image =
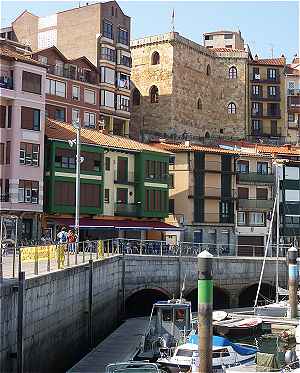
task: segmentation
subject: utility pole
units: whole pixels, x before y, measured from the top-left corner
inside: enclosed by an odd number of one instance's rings
[[[198,255],[198,336],[199,334],[198,343],[199,369],[199,373],[212,373],[212,340],[213,332],[212,323],[213,301],[213,284],[212,273],[213,255],[206,250]]]
[[[75,216],[75,230],[76,240],[77,244],[79,242],[80,226],[79,220],[80,218],[80,165],[81,161],[80,150],[80,132],[81,128],[79,118],[77,121],[73,121],[73,126],[76,130],[76,195]]]
[[[280,230],[280,180],[279,169],[279,165],[280,164],[276,163],[276,191],[277,195],[276,212],[276,303],[280,302],[279,301],[279,248],[280,236],[279,238]]]

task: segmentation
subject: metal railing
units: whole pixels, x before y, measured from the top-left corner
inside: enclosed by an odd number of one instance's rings
[[[140,208],[140,204],[130,203],[115,203],[115,215],[122,216],[136,216],[139,214]]]
[[[274,203],[274,202],[275,201],[266,199],[267,200],[261,199],[245,199],[242,198],[238,199],[238,207],[241,208],[246,209],[265,210],[272,210]]]
[[[275,180],[275,178],[273,174],[269,172],[268,174],[264,174],[256,172],[250,172],[248,173],[238,173],[238,181],[239,183],[243,182],[250,183],[268,183],[272,184]]]

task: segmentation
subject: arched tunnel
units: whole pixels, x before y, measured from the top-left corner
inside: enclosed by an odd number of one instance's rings
[[[155,302],[164,300],[168,300],[169,298],[166,293],[160,290],[156,289],[143,289],[134,293],[128,297],[125,303],[126,317],[131,317],[148,316],[151,314],[152,306]]]
[[[214,286],[213,291],[213,310],[230,308],[230,303],[229,294],[224,290],[218,287]],[[191,301],[192,308],[192,312],[196,312],[197,311],[198,303],[198,292],[197,288],[196,288],[186,295],[185,299]]]
[[[243,289],[239,296],[239,307],[253,307],[254,305],[255,300],[258,287],[258,284],[254,284],[250,286]],[[261,285],[259,298],[258,299],[259,303],[261,300],[264,304],[265,297],[266,298],[270,300],[274,300],[275,298],[276,291],[275,286],[266,283],[262,283]]]

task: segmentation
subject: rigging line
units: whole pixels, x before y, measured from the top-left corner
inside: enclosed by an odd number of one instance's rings
[[[266,261],[266,257],[267,257],[270,240],[272,233],[273,222],[275,213],[276,206],[278,198],[278,194],[275,198],[273,207],[271,220],[269,228],[268,237],[265,252],[262,267],[260,275],[259,283],[255,300],[254,307],[255,309],[257,306],[258,296],[260,291],[262,280],[264,269]]]

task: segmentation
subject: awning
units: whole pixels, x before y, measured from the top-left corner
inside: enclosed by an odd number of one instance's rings
[[[179,231],[183,229],[163,222],[158,221],[132,220],[109,220],[101,219],[81,218],[80,221],[80,228],[89,229],[93,229],[97,228],[108,229],[129,230],[127,229],[138,230],[149,230],[172,231]],[[60,225],[65,225],[69,227],[74,227],[74,219],[70,218],[58,218],[56,219],[50,218],[47,223],[54,223]]]

